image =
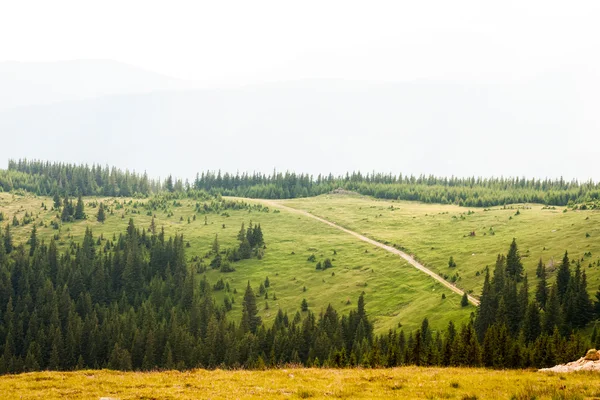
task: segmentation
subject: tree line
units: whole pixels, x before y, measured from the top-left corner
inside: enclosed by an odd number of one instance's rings
[[[149,179],[146,173],[138,174],[109,167],[54,163],[35,160],[9,160],[8,170],[0,170],[0,188],[5,191],[22,189],[41,195],[63,195],[146,196],[157,192],[184,193],[203,191],[216,194],[256,198],[280,199],[315,196],[337,190],[352,191],[382,199],[407,200],[429,203],[454,204],[472,207],[487,207],[517,203],[536,203],[558,206],[577,204],[593,207],[599,207],[600,184],[592,181],[582,182],[559,179],[547,179],[459,177],[438,177],[431,175],[414,175],[372,173],[366,174],[355,172],[337,176],[331,175],[316,175],[274,172],[270,174],[252,173],[233,174],[209,171],[198,174],[191,183],[174,178],[170,175],[163,181]]]
[[[56,194],[62,197],[66,195],[101,196],[147,196],[163,189],[160,182],[149,178],[146,173],[140,174],[112,167],[97,165],[80,165],[65,163],[23,159],[23,160],[9,160],[7,170],[0,169],[0,189],[6,191],[22,189],[40,195],[52,196]]]
[[[184,236],[165,237],[164,230],[154,233],[137,229],[131,219],[126,231],[113,239],[95,238],[88,228],[82,241],[61,253],[52,239],[47,245],[32,232],[27,252],[25,244],[15,245],[0,231],[0,320],[0,373],[42,370],[68,370],[86,368],[107,368],[123,370],[182,369],[199,367],[262,368],[293,364],[308,366],[344,367],[348,366],[389,367],[400,365],[434,365],[512,367],[546,366],[579,357],[591,343],[577,331],[586,322],[578,317],[580,308],[593,312],[591,303],[584,299],[585,275],[582,270],[569,271],[570,263],[564,262],[568,273],[553,286],[545,302],[527,302],[527,278],[523,276],[516,243],[505,258],[500,257],[492,278],[487,277],[481,304],[474,319],[458,328],[451,322],[445,332],[433,332],[426,318],[415,332],[394,331],[376,336],[366,311],[364,294],[358,298],[356,309],[341,317],[331,305],[315,314],[304,300],[301,310],[290,316],[280,310],[271,326],[264,324],[259,315],[256,292],[249,281],[245,286],[241,321],[230,321],[227,307],[216,302],[209,281],[186,262]],[[258,229],[240,229],[239,242],[261,241]]]
[[[600,184],[590,181],[583,183],[561,179],[489,178],[469,178],[402,175],[374,173],[365,175],[359,172],[337,176],[331,174],[314,176],[306,174],[286,173],[275,172],[271,175],[257,174],[232,174],[208,171],[197,175],[191,187],[225,195],[258,198],[270,198],[279,199],[315,196],[341,189],[384,199],[419,201],[427,203],[455,204],[464,206],[485,207],[517,203],[537,203],[549,205],[564,206],[573,203],[597,202],[600,197]]]

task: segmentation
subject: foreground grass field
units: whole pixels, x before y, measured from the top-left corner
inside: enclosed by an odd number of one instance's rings
[[[237,271],[225,274],[209,269],[207,276],[211,284],[222,278],[230,284],[231,292],[215,292],[217,300],[221,305],[226,295],[235,299],[229,318],[238,321],[241,315],[242,296],[248,279],[257,292],[260,283],[269,277],[268,299],[257,299],[261,316],[267,323],[273,320],[279,308],[292,315],[299,310],[302,301],[305,297],[310,309],[317,312],[332,304],[340,314],[344,314],[355,308],[357,297],[365,291],[368,312],[375,322],[375,328],[379,333],[397,327],[399,323],[408,330],[417,329],[424,317],[429,317],[432,329],[445,329],[450,319],[459,324],[467,320],[474,307],[460,307],[460,297],[391,254],[383,250],[365,243],[315,220],[286,212],[237,210],[205,214],[196,213],[194,200],[183,199],[180,206],[172,206],[166,211],[154,211],[156,228],[164,227],[166,235],[183,234],[190,247],[186,249],[188,258],[201,257],[209,251],[216,234],[223,248],[236,246],[236,236],[242,223],[261,223],[267,246],[263,260],[245,260],[234,264]],[[26,213],[35,215],[35,222],[10,228],[16,242],[23,242],[27,240],[35,223],[40,237],[48,242],[52,236],[59,234],[58,242],[63,250],[69,248],[72,242],[80,242],[87,226],[91,228],[95,238],[103,235],[105,239],[125,231],[130,217],[134,219],[136,226],[148,229],[152,219],[142,207],[135,208],[133,199],[117,199],[124,206],[109,214],[104,224],[97,222],[95,216],[97,210],[86,206],[87,220],[62,224],[60,232],[50,226],[50,222],[56,218],[56,212],[50,211],[52,200],[46,197],[18,196],[0,192],[0,209],[8,218],[3,224],[10,223],[14,214],[21,221]],[[307,258],[314,253],[317,261],[332,258],[334,267],[326,271],[315,271],[315,262],[308,262]],[[106,204],[113,204],[115,199],[84,198],[86,204],[101,200]],[[41,208],[43,202],[49,210]]]
[[[187,372],[170,371],[166,372],[130,373],[94,370],[73,372],[40,372],[0,377],[0,397],[8,399],[94,399],[109,397],[121,399],[161,399],[258,398],[262,399],[295,398],[351,398],[448,399],[589,399],[600,398],[600,390],[598,373],[553,374],[530,371],[497,371],[478,369],[435,368],[404,367],[384,370],[336,369],[283,369],[263,371],[214,371],[198,370]]]
[[[552,282],[555,265],[561,262],[564,252],[568,249],[571,260],[580,260],[586,271],[590,293],[595,293],[600,284],[600,211],[582,210],[549,209],[537,204],[519,205],[482,209],[401,201],[385,201],[357,195],[324,195],[316,197],[281,201],[286,205],[313,213],[376,240],[400,246],[440,275],[460,275],[457,285],[479,295],[483,282],[485,265],[493,266],[498,254],[506,254],[511,241],[516,238],[530,282],[534,284],[536,267],[540,258],[545,262]],[[454,268],[449,268],[448,261],[451,256],[458,265]]]

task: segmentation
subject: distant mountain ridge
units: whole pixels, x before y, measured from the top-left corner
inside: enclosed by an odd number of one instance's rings
[[[116,165],[136,171],[147,171],[152,178],[170,175],[192,179],[197,171],[213,170],[270,173],[274,169],[300,171],[313,174],[326,173],[340,174],[351,171],[468,176],[518,176],[600,180],[600,173],[596,167],[597,149],[600,144],[597,85],[583,86],[579,77],[541,76],[532,81],[501,84],[455,83],[443,82],[371,83],[323,79],[260,84],[222,89],[192,89],[192,84],[109,63],[105,72],[86,67],[72,80],[68,80],[71,88],[78,81],[89,82],[91,73],[99,77],[87,92],[91,97],[81,99],[81,92],[56,90],[62,101],[0,110],[0,160],[23,158]],[[100,84],[117,74],[120,78],[106,87]],[[111,74],[111,64],[120,72]],[[126,76],[137,76],[128,83]]]
[[[194,88],[193,83],[173,78],[126,64],[108,60],[74,60],[57,62],[0,62],[0,110],[24,106],[79,100],[117,94],[144,93],[163,90],[182,90]]]

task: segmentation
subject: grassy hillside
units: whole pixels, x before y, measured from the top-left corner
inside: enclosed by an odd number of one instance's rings
[[[565,375],[516,370],[512,371],[500,371],[475,369],[402,367],[394,369],[353,369],[333,370],[311,369],[285,369],[262,371],[217,371],[196,370],[185,372],[170,371],[166,372],[131,373],[92,370],[72,372],[40,372],[0,377],[0,392],[4,398],[37,399],[96,399],[104,396],[122,399],[141,399],[258,398],[262,399],[289,398],[387,398],[410,399],[571,399],[600,398],[600,389],[590,382],[597,379],[594,372]]]
[[[451,276],[458,273],[460,278],[458,286],[480,293],[486,265],[493,266],[498,253],[506,254],[511,241],[516,238],[525,268],[531,281],[535,280],[535,269],[541,257],[553,280],[554,265],[561,262],[564,253],[567,249],[572,260],[580,260],[587,273],[589,290],[594,293],[600,284],[600,210],[574,210],[563,208],[546,208],[538,204],[516,205],[483,209],[400,201],[387,201],[352,195],[324,195],[318,197],[282,201],[289,206],[305,210],[377,240],[400,246],[439,274]],[[457,264],[455,268],[448,268],[448,262],[451,255]]]
[[[474,308],[460,308],[460,297],[408,265],[397,257],[316,221],[282,211],[228,210],[204,214],[196,211],[196,200],[181,199],[176,207],[171,199],[168,208],[152,212],[149,216],[143,205],[147,200],[103,198],[84,198],[88,220],[62,224],[60,230],[53,229],[50,222],[56,218],[56,212],[51,210],[52,198],[29,195],[21,196],[0,192],[0,208],[7,218],[2,224],[11,223],[14,214],[20,222],[26,214],[33,214],[35,220],[25,225],[10,228],[16,242],[26,241],[31,232],[33,224],[37,225],[39,237],[48,240],[57,234],[61,250],[81,240],[87,227],[91,228],[95,237],[102,235],[107,238],[125,231],[129,218],[133,218],[136,225],[148,229],[154,214],[157,228],[164,227],[166,234],[183,233],[185,241],[189,242],[188,259],[204,256],[211,248],[216,234],[223,249],[237,245],[236,236],[242,223],[261,223],[267,247],[264,258],[240,261],[234,264],[237,271],[225,274],[209,269],[207,275],[211,284],[222,278],[229,283],[235,302],[230,317],[239,320],[244,286],[249,279],[255,290],[268,276],[271,286],[268,290],[268,300],[262,299],[258,301],[261,317],[268,322],[273,320],[279,308],[293,315],[300,307],[302,299],[306,298],[310,308],[318,312],[330,303],[342,314],[356,307],[356,299],[364,291],[366,295],[367,310],[376,323],[376,330],[381,332],[401,325],[408,329],[416,328],[427,315],[434,329],[445,328],[450,319],[458,323],[465,321]],[[104,224],[95,221],[96,209],[90,205],[99,200],[108,205],[114,214],[108,213]],[[315,271],[315,262],[306,261],[313,253],[318,260],[332,258],[334,267],[326,271]],[[223,301],[224,291],[216,292],[218,303]],[[41,207],[43,202],[48,210]]]

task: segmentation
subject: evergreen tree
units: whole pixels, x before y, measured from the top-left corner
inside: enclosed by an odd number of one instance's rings
[[[486,331],[494,322],[496,317],[497,301],[493,288],[490,281],[489,269],[487,267],[483,287],[482,294],[480,298],[480,304],[479,304],[475,321],[475,327],[479,340],[483,341]]]
[[[242,320],[241,324],[243,332],[247,332],[256,333],[257,329],[261,322],[261,318],[257,315],[258,311],[256,304],[256,297],[250,285],[249,280],[247,286],[244,296],[243,303],[242,316]]]
[[[83,200],[81,195],[79,195],[76,206],[75,210],[74,217],[77,220],[85,219],[84,205]]]
[[[545,277],[545,266],[542,260],[542,258],[540,258],[536,269],[536,277],[539,278]]]
[[[539,280],[537,284],[536,293],[535,298],[538,303],[542,309],[545,309],[548,296],[548,292],[546,272],[546,269],[540,259],[540,265],[538,265],[538,276]]]
[[[531,343],[535,341],[541,333],[542,330],[541,325],[540,311],[538,305],[534,302],[530,302],[527,308],[523,325],[523,331],[526,343]]]
[[[29,241],[30,247],[29,256],[33,256],[34,253],[38,246],[37,229],[35,224],[34,223],[31,233]]]
[[[55,191],[53,198],[53,205],[54,209],[58,210],[62,205],[62,204],[58,191],[59,190]]]
[[[449,269],[450,268],[455,268],[457,265],[454,260],[452,256],[450,256],[448,264]]]
[[[506,271],[509,277],[514,278],[517,282],[521,280],[523,276],[523,267],[518,249],[516,242],[516,239],[513,238],[513,240],[510,246],[509,251],[506,257]]]
[[[593,309],[593,305],[588,293],[587,286],[587,276],[585,270],[582,270],[580,274],[581,275],[578,287],[577,286],[576,300],[577,318],[578,316],[577,325],[579,327],[583,327],[587,324],[593,319],[594,313]],[[581,267],[578,262],[577,270],[579,271]]]
[[[219,254],[220,250],[220,247],[218,239],[218,234],[215,234],[215,238],[212,245],[212,253],[215,254]]]
[[[241,227],[241,228],[239,232],[238,233],[237,238],[240,243],[242,243],[246,237],[246,231],[243,221]]]
[[[104,206],[102,202],[100,202],[99,205],[97,216],[97,221],[103,224],[106,218]]]
[[[549,296],[546,305],[543,321],[543,330],[546,334],[551,335],[557,327],[561,325],[561,319],[562,321],[560,303],[558,293],[557,283],[554,283],[551,288]]]
[[[305,298],[304,298],[301,303],[301,311],[305,312],[308,311],[308,304]]]
[[[12,252],[13,248],[13,241],[10,227],[7,223],[6,228],[3,237],[3,243],[5,248],[6,254],[10,254]]]
[[[468,306],[469,302],[468,300],[468,296],[466,292],[464,292],[461,301],[461,307],[465,307]]]
[[[557,271],[556,279],[558,295],[560,302],[563,301],[568,288],[571,275],[570,270],[570,263],[568,255],[566,251],[562,262]]]

